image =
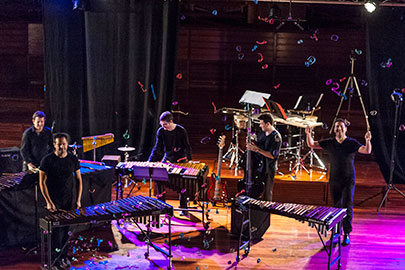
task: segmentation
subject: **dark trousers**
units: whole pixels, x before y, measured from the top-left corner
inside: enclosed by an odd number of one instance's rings
[[[343,221],[343,230],[345,234],[349,234],[352,230],[353,206],[353,198],[355,187],[355,179],[344,179],[335,177],[333,178],[331,177],[329,182],[330,184],[330,190],[333,201],[334,207],[341,208],[347,208],[347,215]]]
[[[51,236],[51,243],[52,247],[51,256],[53,262],[57,257],[59,262],[62,259],[67,258],[68,250],[67,244],[66,244],[69,238],[69,231],[70,227],[68,226],[64,226],[66,227],[61,227],[53,228]],[[53,201],[57,209],[70,210],[72,209],[72,199],[69,199],[63,202]]]
[[[166,201],[165,197],[167,197],[163,193],[165,190],[165,186],[158,181],[155,181],[156,196],[157,195],[161,195],[158,199],[164,202]],[[179,196],[180,208],[187,208],[187,197],[185,194],[180,192]]]
[[[270,201],[272,201],[272,193],[274,182],[274,178],[275,172],[273,171],[269,171],[271,172],[265,173],[264,182],[265,184],[264,189],[263,200]]]

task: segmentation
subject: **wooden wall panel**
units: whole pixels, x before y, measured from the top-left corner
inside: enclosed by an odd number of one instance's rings
[[[183,74],[183,80],[177,80],[175,98],[181,108],[190,113],[188,116],[177,116],[176,120],[188,129],[192,145],[195,151],[211,152],[215,153],[217,149],[215,145],[217,136],[224,133],[230,136],[230,131],[225,130],[225,125],[232,125],[232,117],[228,116],[224,122],[221,115],[213,114],[213,107],[211,103],[214,102],[217,108],[226,107],[243,108],[238,102],[240,98],[247,89],[268,93],[286,109],[291,109],[300,94],[315,96],[324,93],[323,107],[322,111],[317,113],[320,120],[330,124],[337,109],[340,98],[324,83],[330,78],[337,82],[344,77],[349,77],[350,67],[349,57],[353,49],[360,49],[363,53],[357,56],[355,71],[359,81],[365,77],[365,35],[363,30],[319,29],[318,41],[311,39],[312,32],[307,31],[293,32],[271,32],[241,28],[212,27],[182,26],[179,33],[179,47],[177,71]],[[303,64],[311,54],[317,59],[313,65],[307,67]],[[200,140],[207,135],[213,138],[206,144],[201,144]],[[337,34],[339,38],[337,42],[330,39],[333,34]],[[213,135],[208,132],[211,128],[215,128],[218,133]],[[266,45],[257,45],[257,41],[267,40]],[[260,64],[257,60],[260,58],[258,52],[262,54],[264,59]],[[353,115],[359,115],[358,107],[354,107]],[[364,133],[361,128],[355,128],[354,132]],[[346,81],[338,82],[343,90]],[[243,60],[238,59],[239,52],[244,54]],[[242,50],[238,52],[235,46],[241,46]],[[367,96],[363,96],[363,99],[367,105]],[[327,137],[326,131],[319,131]],[[353,134],[361,138],[363,134]],[[303,39],[302,45],[296,42]],[[264,64],[268,64],[266,68],[262,68]],[[347,101],[342,108],[346,108]],[[368,89],[363,87],[362,92]],[[252,51],[256,44],[257,48]]]

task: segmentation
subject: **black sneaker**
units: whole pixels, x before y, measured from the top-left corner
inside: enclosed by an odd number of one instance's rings
[[[350,242],[349,234],[345,234],[344,237],[343,241],[342,242],[342,246],[347,246],[351,243]]]

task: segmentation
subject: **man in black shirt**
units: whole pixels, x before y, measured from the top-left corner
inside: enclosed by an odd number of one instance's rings
[[[260,154],[261,159],[263,164],[262,171],[262,177],[265,181],[265,186],[263,198],[264,200],[271,201],[272,199],[272,193],[275,173],[277,168],[277,158],[278,158],[281,145],[281,137],[278,131],[274,128],[273,124],[273,120],[270,114],[264,114],[259,117],[260,123],[260,127],[262,131],[258,136],[257,144],[253,143],[247,145],[247,149]]]
[[[330,158],[330,174],[329,178],[330,190],[334,205],[334,207],[339,207],[347,208],[347,215],[343,221],[344,238],[342,245],[346,246],[350,244],[350,240],[349,235],[352,230],[353,204],[353,198],[355,183],[355,176],[354,159],[356,152],[364,154],[370,154],[372,149],[371,140],[371,135],[370,131],[366,131],[365,138],[366,144],[364,145],[360,144],[357,140],[346,136],[347,128],[347,122],[343,119],[337,119],[334,126],[335,138],[329,138],[319,141],[314,141],[312,134],[312,129],[309,127],[306,128],[306,139],[308,147],[317,149],[322,148],[328,151]]]
[[[52,132],[49,128],[44,126],[45,122],[45,114],[40,111],[36,111],[32,117],[33,126],[27,129],[23,134],[21,144],[21,154],[24,161],[24,171],[28,170],[32,172],[35,172],[39,166],[41,161],[43,157],[53,151],[53,145]]]
[[[80,172],[80,164],[77,158],[72,154],[67,152],[68,146],[67,134],[55,134],[54,139],[54,143],[55,151],[45,156],[40,163],[39,178],[39,183],[42,195],[45,199],[47,208],[51,213],[60,210],[71,210],[73,199],[74,175],[76,176],[77,182],[77,194],[74,208],[81,208],[82,184],[82,180]],[[56,264],[63,268],[70,266],[70,263],[67,257],[67,247],[63,248],[68,239],[69,226],[52,229],[52,261],[56,260]]]
[[[155,145],[149,157],[148,161],[153,162],[159,161],[175,163],[186,162],[192,159],[191,150],[187,133],[185,128],[173,122],[173,115],[167,111],[161,114],[160,119],[160,127],[157,132]],[[158,180],[155,186],[157,193],[161,195],[160,199],[165,202],[164,187]],[[182,193],[180,193],[180,208],[187,208],[187,197]],[[187,215],[187,212],[182,212],[181,215]]]

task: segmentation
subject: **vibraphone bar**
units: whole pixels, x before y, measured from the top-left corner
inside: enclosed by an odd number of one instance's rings
[[[42,269],[52,269],[51,254],[51,236],[53,228],[67,226],[92,223],[99,223],[114,220],[124,219],[134,221],[137,226],[146,237],[147,251],[145,257],[149,256],[149,246],[169,257],[169,270],[172,266],[171,243],[171,218],[173,215],[173,208],[172,206],[154,198],[141,196],[138,196],[130,197],[123,199],[99,204],[68,211],[59,211],[40,219],[40,227],[42,231],[41,236],[41,259]],[[152,221],[160,220],[160,215],[167,214],[169,218],[168,222],[169,230],[168,252],[162,249],[151,242],[150,237],[151,233]],[[137,221],[148,222],[147,228],[146,232],[139,227]],[[45,264],[45,236],[47,244],[47,264]]]
[[[0,191],[9,189],[20,184],[25,175],[25,172],[22,172],[18,173],[0,176]]]
[[[246,256],[249,252],[250,246],[250,232],[249,235],[249,240],[241,245],[241,239],[243,231],[242,226],[248,225],[250,229],[250,216],[249,209],[254,209],[292,218],[296,219],[301,222],[308,222],[308,225],[315,228],[328,255],[328,269],[338,261],[338,268],[340,267],[341,253],[341,248],[340,237],[342,226],[342,221],[346,216],[346,209],[324,206],[307,205],[291,203],[281,203],[254,199],[246,196],[240,196],[234,199],[234,203],[236,207],[239,207],[239,211],[245,216],[242,219],[241,229],[238,246],[237,261],[240,259],[239,254],[239,249],[245,249]],[[339,254],[332,263],[331,258],[333,247],[333,240],[336,234],[338,235],[339,241]],[[329,231],[331,232],[329,251],[322,238],[322,233],[326,238]],[[246,246],[249,249],[246,251]]]

